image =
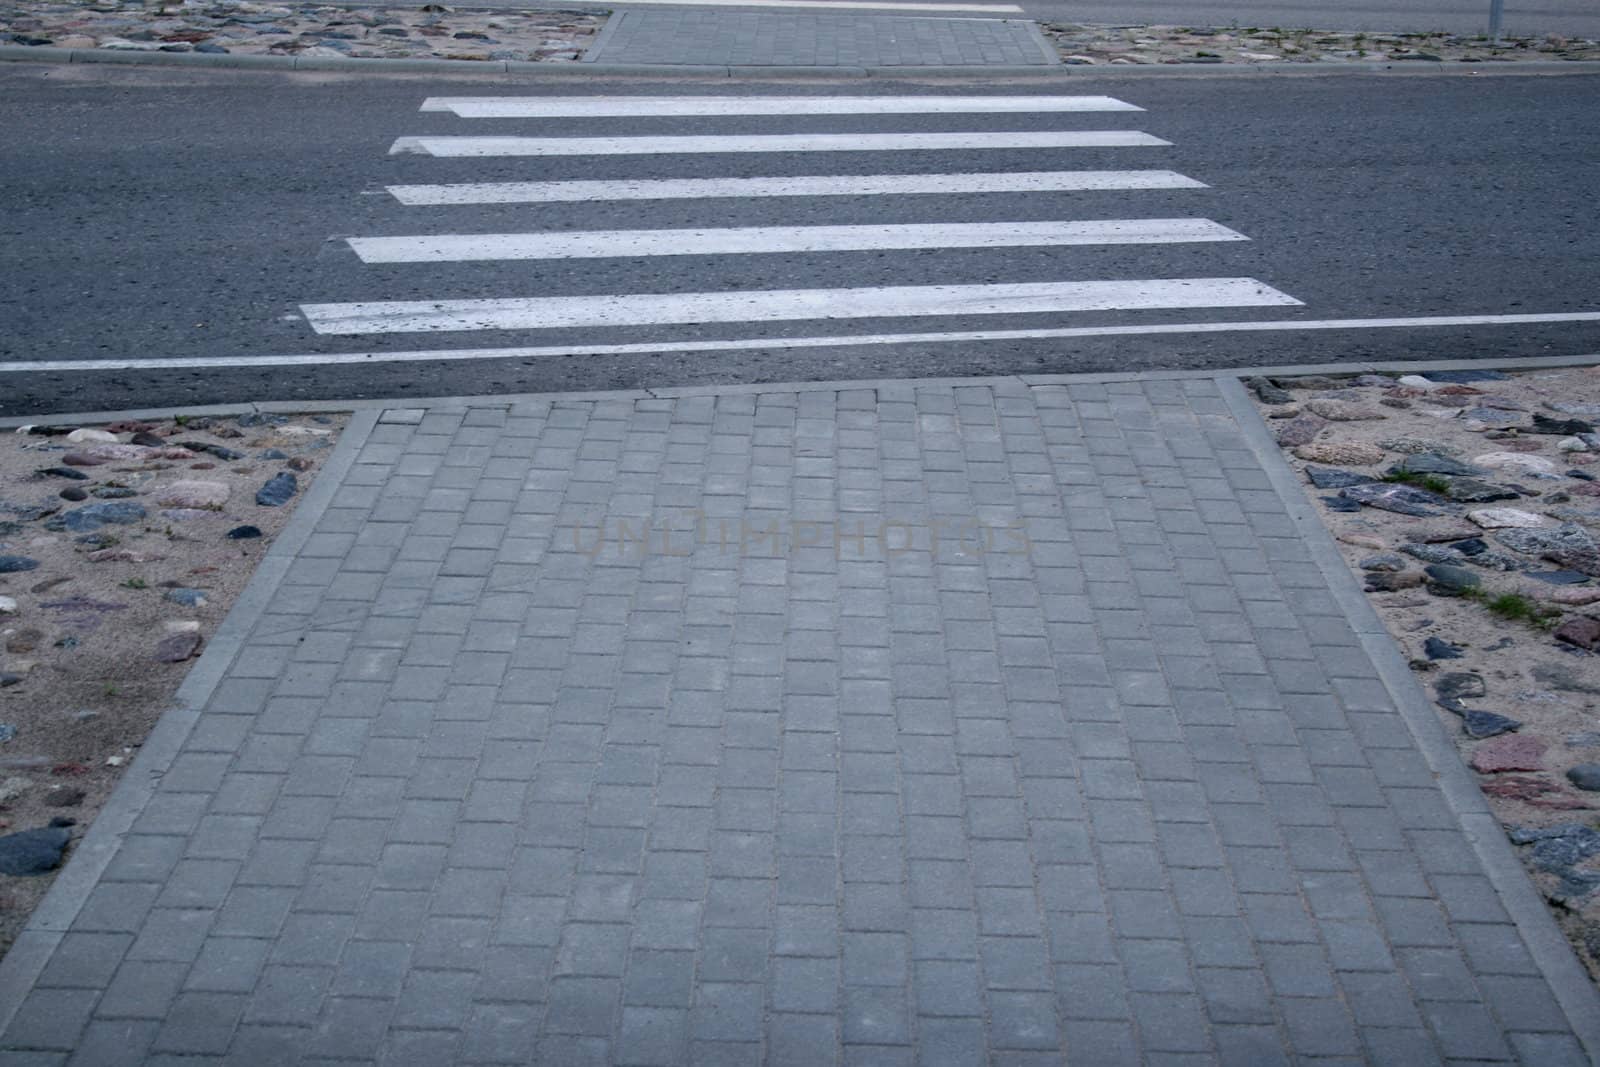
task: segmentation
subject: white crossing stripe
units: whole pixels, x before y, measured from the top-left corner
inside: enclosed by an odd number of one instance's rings
[[[647,154],[920,150],[1170,146],[1168,142],[1139,131],[1053,131],[1049,132],[866,134],[819,134],[631,137],[422,136],[397,138],[390,150],[390,154],[417,153],[440,157],[566,156],[578,155],[643,155]]]
[[[1290,306],[1300,302],[1252,278],[1173,279],[689,293],[307,304],[300,308],[317,333],[338,335],[465,330],[583,328],[695,323],[984,315],[1173,308]]]
[[[939,248],[975,248],[1186,243],[1249,240],[1245,236],[1208,219],[1195,218],[1033,222],[811,226],[430,235],[346,238],[349,245],[365,263],[400,263],[624,257],[899,250]]]
[[[1292,333],[1326,331],[1600,323],[1600,311],[1587,312],[1437,316],[1316,320],[1307,319],[1166,323],[1008,330],[752,338],[668,342],[349,352],[179,357],[47,360],[0,363],[0,374],[10,373],[198,369],[255,369],[280,366],[303,367],[428,362],[456,362],[704,352],[787,350],[882,345],[936,344],[1049,339],[1237,333]]]
[[[430,97],[423,102],[420,111],[453,113],[464,118],[652,117],[672,116],[683,117],[799,115],[1093,112],[1139,112],[1145,109],[1108,96],[907,96],[839,97],[762,96],[742,97]]]
[[[414,206],[481,204],[728,198],[1037,192],[1207,188],[1205,184],[1167,169],[1112,171],[1065,171],[793,177],[585,180],[388,186],[388,191],[403,204]]]
[[[924,3],[889,0],[878,2],[871,0],[626,0],[626,2],[608,6],[628,7],[646,5],[712,7],[797,8],[857,10],[886,10],[940,12],[981,12],[1001,14],[1021,14],[1023,9],[1017,5],[1008,4]]]

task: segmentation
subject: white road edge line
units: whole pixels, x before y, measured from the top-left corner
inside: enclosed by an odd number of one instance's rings
[[[839,9],[844,10],[889,10],[942,12],[975,11],[1002,14],[1020,14],[1024,12],[1020,6],[1007,4],[919,3],[906,0],[886,0],[879,2],[867,0],[762,0],[625,0],[614,5],[623,8],[631,6],[688,6]]]
[[[726,198],[1048,192],[1208,188],[1205,184],[1167,169],[1112,171],[1054,171],[883,175],[603,180],[448,184],[387,186],[387,190],[397,201],[408,206]]]
[[[588,357],[755,350],[787,350],[897,344],[940,344],[996,341],[1249,332],[1289,332],[1358,329],[1404,329],[1479,326],[1504,326],[1600,322],[1600,312],[1483,315],[1151,324],[1040,329],[743,339],[591,345],[576,345],[246,356],[176,357],[157,359],[94,359],[0,363],[0,373],[145,370],[240,369],[287,366],[340,366],[408,362],[458,362],[519,359]]]
[[[1091,311],[1300,305],[1299,301],[1252,278],[1233,277],[808,289],[445,300],[355,302],[300,305],[302,313],[317,333],[344,335],[380,333],[581,328],[652,325],[1042,313]]]
[[[797,253],[935,249],[1094,246],[1246,241],[1247,236],[1202,217],[1033,222],[807,226],[426,235],[345,238],[363,263],[415,263]]]
[[[770,116],[793,115],[1111,112],[1140,112],[1144,109],[1109,96],[1041,95],[1037,96],[946,96],[832,97],[763,96],[745,97],[428,97],[420,107],[423,112],[451,112],[462,118],[658,117]]]
[[[1080,147],[1161,147],[1172,143],[1138,131],[996,132],[865,134],[808,134],[725,136],[600,137],[430,136],[398,137],[389,154],[417,153],[437,157],[482,157],[675,154],[685,153],[820,152],[911,150],[1076,148]]]

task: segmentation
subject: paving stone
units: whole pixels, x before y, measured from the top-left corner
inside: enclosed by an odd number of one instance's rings
[[[197,728],[120,845],[0,1048],[111,1048],[108,1025],[125,1024],[134,1055],[427,1063],[1058,1063],[1062,1054],[1093,1063],[1290,1062],[1371,1056],[1421,1064],[1485,1049],[1560,1062],[1572,1049],[1540,975],[1372,666],[1212,383],[999,388],[985,383],[610,401],[560,399],[516,414],[487,403],[385,424],[345,489],[310,541],[212,699],[231,724]],[[589,556],[563,547],[561,523],[604,507],[630,518],[699,505],[760,527],[846,499],[1030,517],[1030,551],[948,559],[928,552],[787,545],[688,544],[689,556]],[[1528,840],[1553,865],[1588,846],[1569,837]],[[1516,735],[1478,749],[1495,770],[1524,746]],[[1472,692],[1441,693],[1465,714]],[[1504,1030],[1507,1012],[1534,1029]]]

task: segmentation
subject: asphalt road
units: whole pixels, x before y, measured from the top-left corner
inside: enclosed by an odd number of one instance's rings
[[[237,357],[743,339],[729,350],[317,366],[0,372],[0,415],[277,399],[466,394],[735,382],[1278,364],[1375,359],[1522,356],[1600,352],[1600,323],[1159,334],[781,349],[762,338],[1194,323],[1586,312],[1600,310],[1600,174],[1594,140],[1600,76],[1138,76],[1028,82],[620,81],[599,77],[507,82],[13,65],[0,71],[0,107],[9,118],[0,151],[0,362]],[[1303,302],[1304,307],[1205,309],[329,336],[314,333],[299,308],[308,303],[931,285],[1248,276]],[[509,262],[362,264],[342,238],[417,234],[1141,218],[1207,217],[1252,239],[1242,243],[673,256]],[[407,207],[386,193],[387,184],[591,179],[1109,169],[1165,167],[1207,184],[1205,189]],[[618,119],[467,119],[418,109],[425,96],[634,94],[791,95],[1046,93],[1105,93],[1146,108],[1146,114],[884,115]],[[1172,147],[454,159],[388,153],[397,136],[471,134],[558,136],[1070,130],[1141,129]]]

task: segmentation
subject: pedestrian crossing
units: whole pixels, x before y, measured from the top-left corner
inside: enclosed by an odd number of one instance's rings
[[[393,140],[391,154],[462,160],[563,158],[579,159],[585,178],[391,185],[386,192],[404,208],[429,209],[430,232],[342,239],[362,265],[414,270],[453,264],[529,263],[522,291],[461,295],[442,286],[441,298],[304,303],[300,310],[315,333],[334,336],[631,329],[696,327],[792,323],[888,319],[963,319],[1009,315],[1058,316],[1035,333],[1061,337],[1060,317],[1087,313],[1298,306],[1302,302],[1253,277],[1164,277],[1158,257],[1137,277],[1086,278],[1072,248],[1226,244],[1250,238],[1214,220],[1194,216],[943,221],[930,209],[922,222],[717,225],[734,207],[783,221],[777,200],[826,205],[833,196],[908,199],[990,193],[1032,196],[1198,190],[1206,184],[1169,169],[971,169],[972,154],[1023,153],[1064,164],[1071,149],[1122,150],[1170,147],[1172,143],[1137,129],[1072,128],[1075,115],[1141,113],[1142,107],[1112,97],[1060,94],[1039,96],[886,96],[426,97],[419,110],[466,121],[531,124],[511,133],[407,135]],[[599,292],[544,296],[559,262],[609,259],[644,264],[671,257],[700,257],[709,264],[756,256],[826,256],[1029,248],[1058,250],[1059,276],[938,284],[850,285],[850,259],[830,259],[847,285],[674,292]],[[507,205],[573,204],[604,212],[651,201],[684,202],[680,212],[705,216],[707,225],[592,229],[540,228],[514,232],[450,233],[448,209],[506,210]],[[724,119],[756,117],[816,124],[838,116],[892,123],[925,116],[981,127],[985,116],[1021,116],[1052,128],[729,134],[714,127]],[[907,173],[749,174],[760,162],[740,164],[738,177],[718,157],[768,153],[780,159],[773,169],[825,169],[843,153],[911,153]],[[565,135],[538,124],[574,119],[628,119],[629,133],[611,136]],[[609,157],[641,157],[671,174],[605,176]],[[923,173],[927,160],[960,150],[967,169]],[[903,333],[841,334],[839,343],[869,343]],[[677,123],[669,132],[633,132],[656,121]],[[708,128],[683,134],[685,121]],[[1068,212],[1071,198],[1048,201]]]

